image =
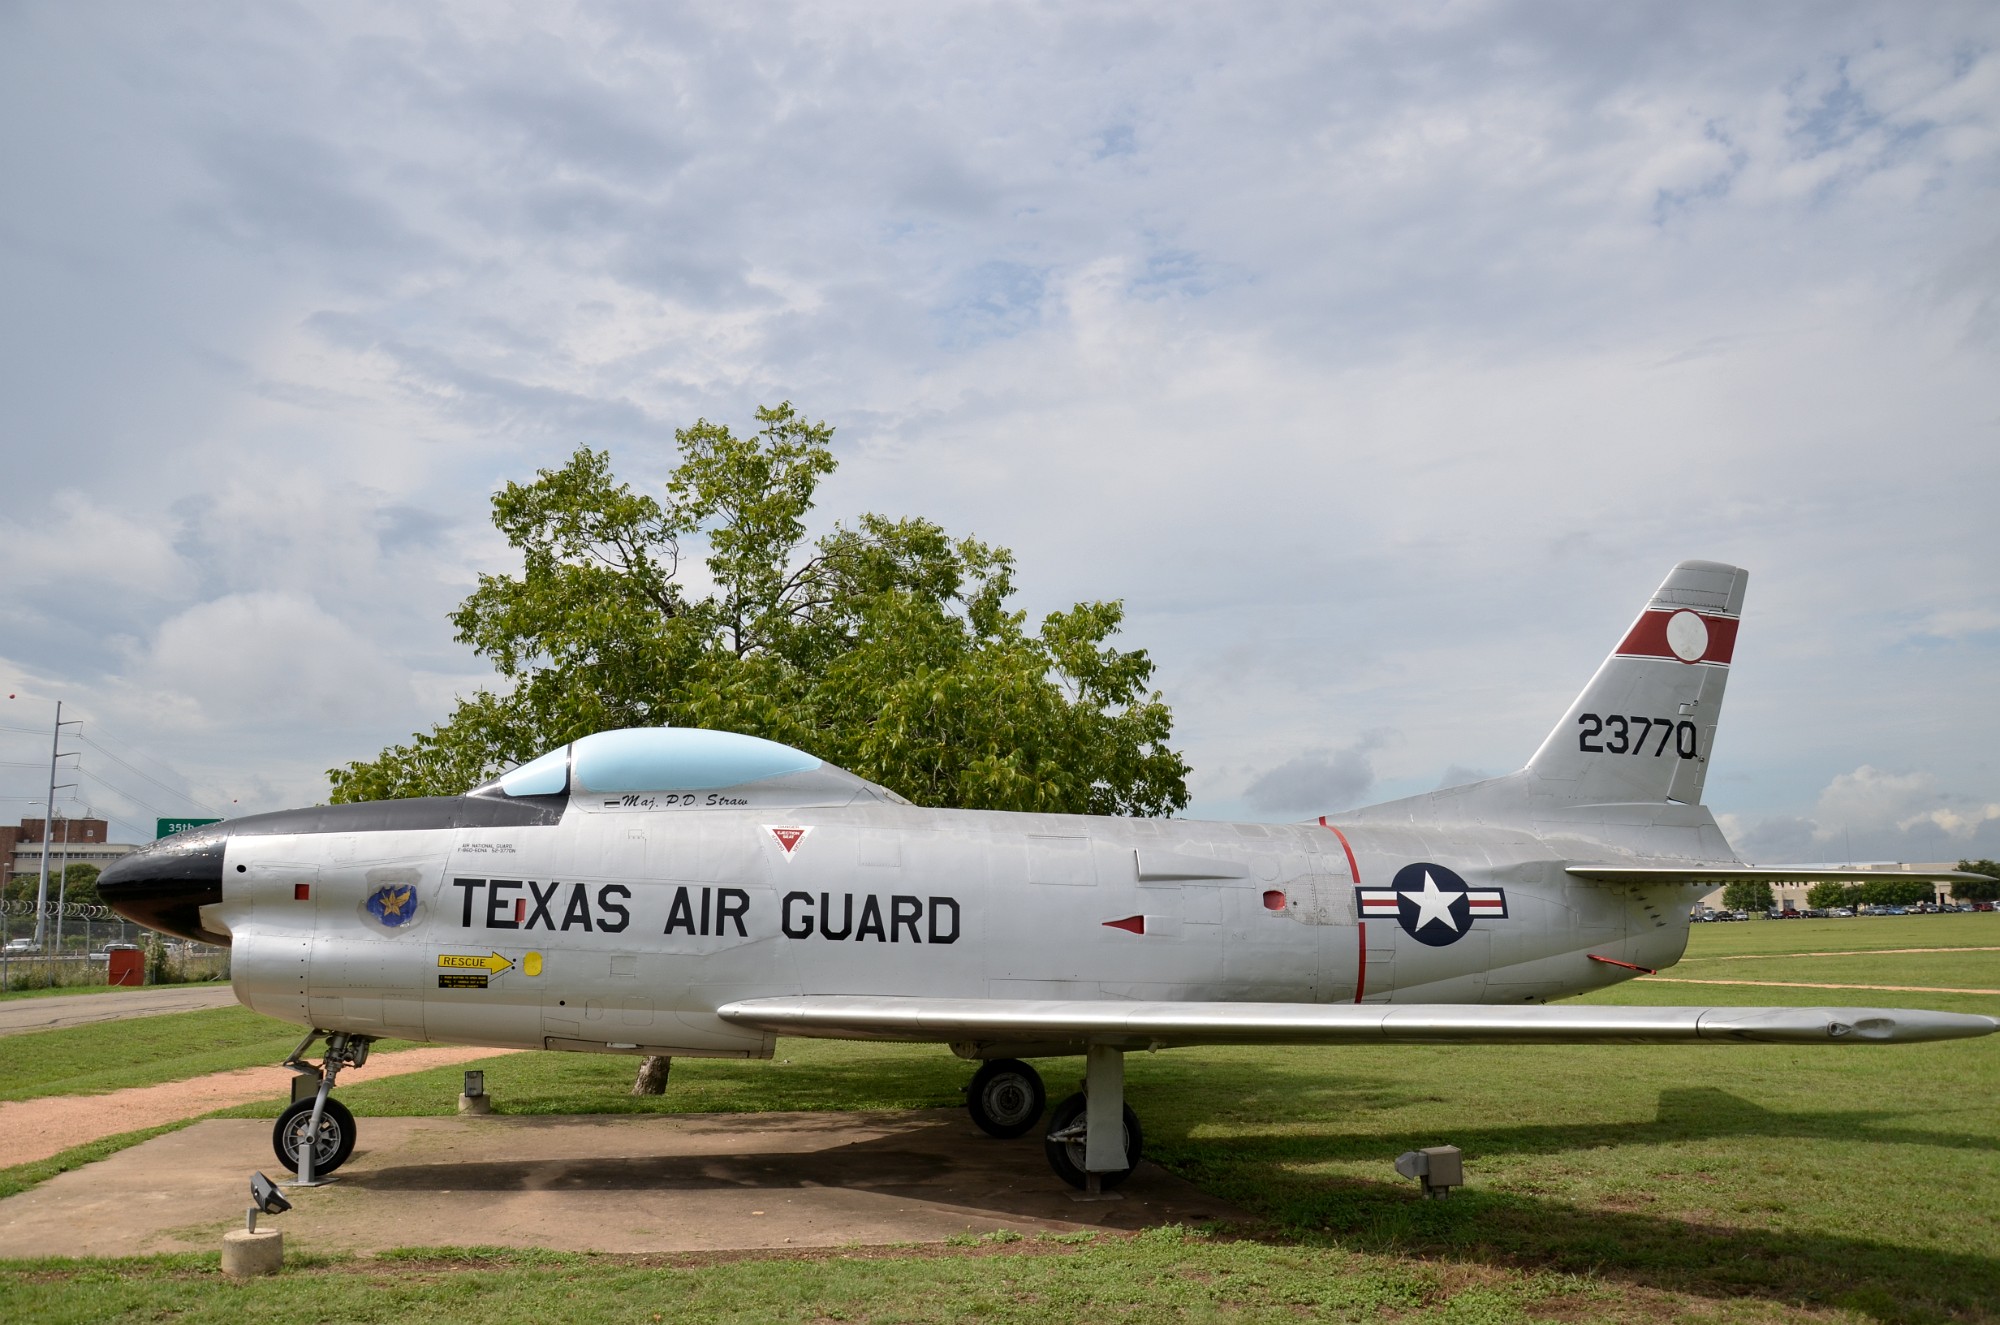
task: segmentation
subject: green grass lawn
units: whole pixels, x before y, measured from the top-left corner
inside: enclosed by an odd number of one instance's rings
[[[17,1000],[119,992],[134,992],[131,986],[114,986],[107,983],[64,985],[30,989],[19,989],[0,991],[0,1002]],[[204,980],[169,986],[146,986],[185,989],[214,987],[227,984],[227,980],[213,981]]]
[[[41,1325],[123,1318],[185,1322],[393,1322],[444,1314],[455,1320],[557,1319],[566,1322],[1015,1322],[1393,1320],[1497,1325],[1556,1315],[1569,1320],[1592,1318],[1629,1296],[1586,1279],[1543,1273],[1507,1273],[1294,1243],[1214,1239],[1169,1227],[1127,1237],[976,1238],[938,1252],[908,1249],[650,1262],[642,1259],[475,1251],[301,1264],[296,1254],[282,1277],[238,1284],[220,1280],[212,1255],[78,1269],[76,1263],[0,1271],[0,1310]],[[1683,1318],[1734,1321],[1795,1320],[1761,1303],[1741,1303]]]
[[[56,1095],[92,1094],[195,1077],[219,1071],[282,1062],[304,1034],[298,1027],[237,1007],[151,1016],[0,1037],[0,1102]],[[382,1048],[408,1047],[399,1042],[383,1041]]]
[[[1901,948],[2000,947],[2000,912],[1986,913],[1893,917],[1861,917],[1838,919],[1757,920],[1692,926],[1686,960],[1745,954],[1776,954],[1811,951],[1876,951]]]
[[[639,1266],[607,1258],[491,1262],[447,1274],[435,1261],[324,1264],[264,1285],[219,1284],[209,1261],[21,1267],[0,1270],[0,1315],[48,1321],[130,1313],[198,1320],[255,1310],[276,1319],[385,1319],[421,1310],[496,1313],[562,1298],[564,1315],[578,1319],[1293,1319],[1302,1316],[1417,1319],[2000,1320],[2000,1035],[1982,1040],[1907,1046],[1465,1047],[1180,1050],[1128,1058],[1129,1098],[1146,1123],[1149,1157],[1263,1220],[1250,1239],[1104,1238],[1083,1246],[984,1246],[880,1259],[759,1258],[696,1266]],[[665,1098],[630,1098],[632,1059],[523,1053],[483,1063],[500,1111],[533,1113],[957,1107],[971,1070],[941,1049],[785,1040],[770,1063],[678,1060]],[[2000,989],[2000,954],[1962,950],[2000,944],[2000,915],[1745,923],[1697,927],[1680,974],[1719,979],[1798,979]],[[1593,996],[1604,1003],[1903,1005],[2000,1014],[2000,997],[1635,982]],[[453,1112],[461,1068],[343,1087],[342,1095],[359,1116]],[[1401,1150],[1446,1142],[1465,1148],[1469,1187],[1448,1202],[1420,1202],[1389,1165]],[[1052,1097],[1074,1089],[1079,1063],[1043,1061]],[[1781,957],[1864,947],[1865,957]],[[1889,953],[1895,947],[1959,948],[1947,953]]]

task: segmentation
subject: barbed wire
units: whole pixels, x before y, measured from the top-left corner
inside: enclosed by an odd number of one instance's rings
[[[65,919],[104,920],[122,919],[105,904],[63,903],[48,902],[43,908],[44,914],[53,917],[60,915]],[[24,899],[0,900],[0,915],[12,918],[28,918],[35,916],[36,908],[34,901]]]

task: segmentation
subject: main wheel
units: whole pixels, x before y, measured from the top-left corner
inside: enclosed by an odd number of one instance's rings
[[[1018,1137],[1032,1130],[1040,1119],[1046,1106],[1046,1091],[1041,1077],[1033,1067],[1019,1060],[1003,1059],[985,1062],[974,1076],[968,1092],[968,1107],[975,1124],[992,1137],[1006,1139]]]
[[[351,1155],[356,1141],[357,1125],[352,1113],[336,1099],[327,1098],[313,1148],[314,1178],[324,1177],[339,1168]],[[278,1162],[294,1173],[299,1173],[315,1100],[310,1098],[291,1103],[279,1116],[273,1129],[273,1145]]]
[[[1045,1153],[1052,1168],[1069,1184],[1080,1189],[1087,1186],[1089,1176],[1086,1170],[1086,1096],[1079,1092],[1062,1101],[1055,1110],[1045,1142]],[[1136,1166],[1142,1154],[1143,1136],[1138,1117],[1128,1104],[1122,1110],[1127,1168],[1097,1174],[1101,1190],[1108,1190],[1122,1183]]]

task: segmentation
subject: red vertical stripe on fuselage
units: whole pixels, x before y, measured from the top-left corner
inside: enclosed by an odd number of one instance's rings
[[[1351,877],[1355,886],[1360,886],[1360,880],[1357,861],[1351,845],[1342,830],[1327,822],[1326,816],[1320,816],[1319,823],[1335,835],[1343,847],[1350,870]]]
[[[1357,931],[1360,943],[1355,998],[1355,1004],[1362,1002],[1365,991],[1367,958],[1365,923],[1357,917]],[[1361,886],[1357,860],[1351,844],[1342,830],[1328,822],[1326,816],[1320,816],[1319,823],[1332,832],[1341,843],[1349,865],[1352,882],[1357,887]]]
[[[1354,1001],[1357,1005],[1362,1002],[1365,991],[1367,960],[1367,954],[1365,930],[1365,921],[1357,921],[1357,928],[1359,943],[1356,990]]]

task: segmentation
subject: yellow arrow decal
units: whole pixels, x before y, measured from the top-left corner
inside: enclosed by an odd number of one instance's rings
[[[438,957],[438,968],[451,969],[479,969],[497,975],[512,969],[515,963],[494,951],[490,956],[443,954]]]

